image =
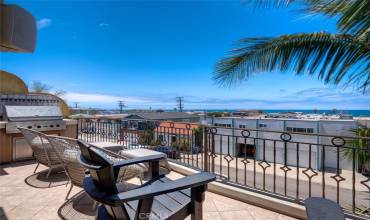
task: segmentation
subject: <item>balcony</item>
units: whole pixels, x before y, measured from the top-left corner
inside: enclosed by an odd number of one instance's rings
[[[54,172],[49,179],[45,178],[46,172],[44,171],[46,167],[39,168],[40,172],[33,174],[36,164],[33,160],[28,162],[19,162],[0,166],[0,192],[1,196],[0,205],[0,220],[25,219],[42,219],[46,220],[53,219],[94,219],[95,211],[92,200],[87,196],[81,188],[74,187],[72,193],[73,197],[66,201],[64,199],[69,187],[66,187],[68,179],[62,172]],[[284,215],[219,195],[211,192],[207,192],[203,208],[204,219],[210,219],[214,220],[225,219],[264,219],[267,217],[270,219],[294,219]],[[183,175],[172,171],[169,175],[171,179],[179,178]],[[138,179],[134,179],[129,183],[138,184]]]
[[[220,183],[250,192],[287,202],[291,205],[297,204],[302,206],[304,199],[311,197],[321,197],[329,199],[341,205],[348,216],[369,218],[370,211],[370,184],[369,171],[365,165],[361,165],[360,157],[369,157],[370,151],[370,139],[351,135],[345,136],[283,131],[262,129],[237,128],[176,122],[129,120],[118,121],[110,120],[102,121],[80,120],[78,132],[79,138],[90,142],[115,144],[124,146],[129,149],[136,148],[148,148],[166,152],[173,163],[193,169],[211,172],[217,175]],[[280,213],[289,214],[280,207],[264,206],[264,202],[257,203],[252,199],[236,198]],[[355,145],[362,142],[362,148]],[[303,217],[298,214],[293,217]]]
[[[80,139],[111,150],[147,148],[167,153],[172,170],[169,175],[172,180],[199,171],[207,171],[217,175],[217,181],[209,185],[204,206],[204,219],[284,219],[305,218],[304,199],[313,196],[327,198],[340,204],[348,217],[369,218],[370,179],[359,168],[358,157],[364,153],[369,153],[369,148],[361,149],[352,146],[359,137],[325,135],[261,130],[244,128],[240,129],[187,123],[133,120],[117,120],[98,121],[90,120],[78,120],[76,136]],[[96,211],[93,202],[84,192],[82,188],[74,187],[70,199],[64,200],[68,190],[68,178],[62,170],[52,173],[50,179],[46,179],[46,170],[33,174],[36,165],[35,161],[27,161],[0,165],[0,219],[93,219]],[[361,138],[362,143],[369,144],[369,138]],[[139,184],[138,179],[132,179],[129,184]],[[344,155],[352,151],[352,160]]]

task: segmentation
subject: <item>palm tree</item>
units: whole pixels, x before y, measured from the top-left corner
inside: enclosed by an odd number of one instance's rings
[[[194,136],[194,142],[195,146],[201,148],[199,147],[203,146],[203,135],[204,125],[200,125],[198,126],[199,127],[193,128],[192,132]]]
[[[41,82],[42,81],[33,81],[30,87],[31,92],[38,93],[50,93],[50,91],[52,88],[53,87],[49,85]],[[58,90],[54,92],[54,95],[60,97],[64,96],[66,93],[66,91],[62,90]]]
[[[344,154],[349,160],[351,160],[355,157],[358,161],[358,168],[363,174],[368,175],[370,174],[370,139],[365,139],[370,137],[370,128],[363,126],[364,127],[360,127],[349,130],[354,133],[358,138],[349,140],[347,146],[348,147],[343,148]]]
[[[33,81],[30,88],[32,92],[39,93],[48,93],[52,87],[48,85],[43,83],[40,81]]]
[[[338,17],[337,25],[338,33],[319,32],[313,33],[300,33],[280,36],[275,38],[265,37],[246,38],[240,40],[237,44],[238,47],[232,50],[230,56],[223,58],[216,64],[214,78],[220,85],[229,86],[242,81],[246,80],[255,73],[272,71],[276,70],[285,71],[291,71],[298,75],[305,74],[314,75],[325,83],[340,84],[353,87],[360,90],[365,93],[369,92],[370,76],[370,54],[369,50],[370,14],[370,1],[362,0],[304,0],[304,7],[303,11],[310,14],[316,14],[320,13],[330,17]],[[293,4],[295,0],[277,0],[273,1],[259,0],[257,5],[267,5],[272,2],[279,7]]]
[[[59,97],[61,97],[65,95],[66,93],[66,91],[62,90],[57,90],[59,91],[55,91],[54,94],[55,95]]]

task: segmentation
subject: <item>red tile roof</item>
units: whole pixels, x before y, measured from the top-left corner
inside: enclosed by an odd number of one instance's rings
[[[188,132],[190,133],[194,128],[198,128],[199,126],[199,124],[190,123],[174,122],[160,122],[159,127],[155,128],[156,132],[162,133],[181,134],[187,134]]]

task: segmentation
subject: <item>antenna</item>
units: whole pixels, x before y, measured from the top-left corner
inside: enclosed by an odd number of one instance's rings
[[[125,102],[121,100],[119,100],[118,103],[120,114],[124,113],[123,112],[123,108],[127,106],[123,103]]]
[[[183,105],[184,97],[176,97],[176,101],[178,104],[178,108],[180,112],[182,112],[184,107]]]

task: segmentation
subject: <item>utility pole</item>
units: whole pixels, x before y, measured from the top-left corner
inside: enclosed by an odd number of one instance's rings
[[[183,107],[183,105],[184,97],[176,97],[176,101],[178,104],[178,108],[181,113],[183,110],[184,105]]]
[[[76,113],[81,113],[81,109],[77,111],[78,107],[79,102],[78,104],[78,102],[74,102],[74,107],[76,111]]]
[[[124,104],[124,101],[120,100],[119,99],[118,104],[120,112],[121,115],[123,112],[123,108],[127,106]]]

